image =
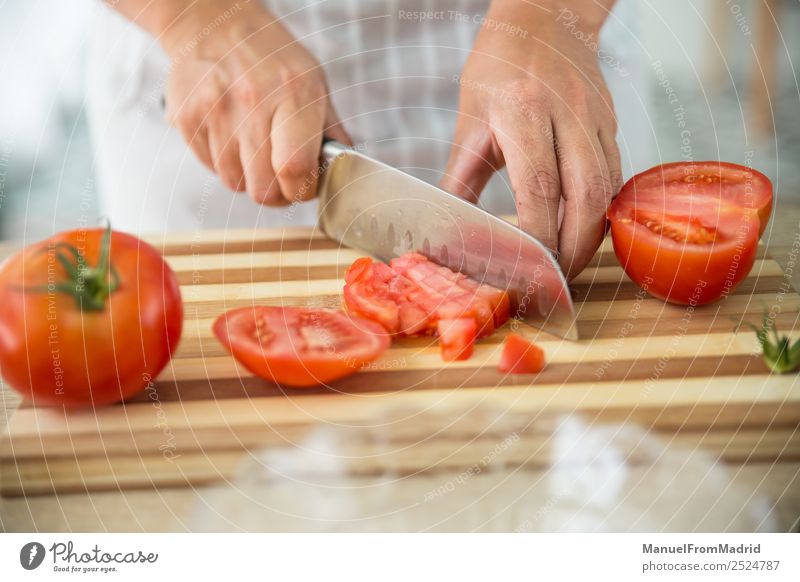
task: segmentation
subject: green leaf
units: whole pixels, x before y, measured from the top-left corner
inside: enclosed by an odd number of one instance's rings
[[[800,338],[792,344],[788,336],[780,337],[774,320],[765,312],[762,320],[762,324],[760,328],[749,322],[742,322],[755,332],[762,350],[762,355],[766,364],[771,371],[782,374],[796,372],[800,366]],[[770,339],[770,330],[772,335]]]

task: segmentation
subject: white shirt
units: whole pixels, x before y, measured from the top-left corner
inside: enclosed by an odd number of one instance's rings
[[[461,72],[489,3],[485,0],[393,1],[363,0],[267,0],[266,5],[310,51],[324,67],[335,108],[354,141],[363,145],[366,153],[436,184],[445,166],[457,116],[459,85],[452,79]],[[136,232],[275,225],[310,224],[316,220],[316,204],[307,202],[291,212],[256,205],[244,194],[235,194],[224,188],[217,177],[197,161],[176,130],[167,125],[161,103],[170,64],[155,39],[103,5],[99,7],[90,45],[88,110],[103,212],[116,228]],[[619,105],[621,97],[631,102],[636,91],[638,66],[632,48],[635,36],[627,25],[636,21],[627,0],[620,1],[605,26],[602,46],[628,69],[626,77],[607,69],[606,76],[620,115],[621,134],[633,135],[644,126],[635,119],[625,122],[636,107]],[[513,212],[513,196],[502,174],[489,183],[480,202],[492,212]],[[621,143],[626,175],[639,168],[625,153],[642,149]]]

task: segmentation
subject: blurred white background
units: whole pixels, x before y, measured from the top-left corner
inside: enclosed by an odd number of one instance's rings
[[[653,63],[660,62],[685,110],[694,159],[720,159],[743,163],[743,151],[753,151],[753,165],[771,177],[778,195],[775,235],[797,231],[800,199],[800,95],[796,62],[800,59],[800,3],[795,0],[678,0],[670,2],[638,0],[640,55],[647,78],[647,106],[650,114],[652,141],[658,146],[649,154],[650,164],[682,159],[681,136],[673,109],[659,83]],[[93,0],[0,2],[0,72],[4,90],[0,92],[0,239],[35,240],[56,231],[75,226],[78,214],[96,216],[96,185],[92,169],[92,152],[84,114],[86,45],[94,4]]]

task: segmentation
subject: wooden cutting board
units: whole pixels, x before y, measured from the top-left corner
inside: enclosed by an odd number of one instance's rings
[[[291,390],[262,381],[237,366],[212,336],[211,323],[224,310],[252,304],[340,307],[343,272],[361,253],[340,246],[309,227],[280,230],[206,232],[149,240],[165,254],[181,281],[186,317],[182,340],[174,360],[147,390],[126,404],[89,411],[38,410],[23,402],[10,422],[0,452],[3,496],[201,484],[229,478],[248,451],[258,447],[296,442],[315,427],[329,423],[349,425],[365,424],[388,407],[461,408],[481,401],[530,415],[554,411],[579,413],[590,422],[633,422],[670,440],[707,449],[729,464],[788,463],[800,461],[800,384],[796,375],[771,376],[758,354],[752,331],[734,332],[735,317],[758,323],[765,308],[776,312],[780,330],[797,329],[800,300],[777,263],[761,254],[747,280],[728,299],[695,310],[668,305],[647,296],[624,275],[607,243],[572,285],[578,316],[579,342],[567,342],[523,324],[518,328],[545,349],[549,364],[537,377],[504,376],[494,370],[508,325],[480,343],[470,361],[443,364],[434,339],[412,339],[396,342],[379,362],[329,388]],[[420,457],[421,466],[436,460]]]

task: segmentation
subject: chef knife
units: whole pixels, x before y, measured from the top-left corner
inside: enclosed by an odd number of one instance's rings
[[[575,311],[566,281],[552,254],[542,243],[515,226],[454,195],[370,157],[357,150],[332,141],[323,144],[321,172],[319,183],[319,226],[325,234],[345,245],[357,248],[385,261],[410,251],[417,251],[437,263],[463,273],[477,281],[508,290],[512,304],[512,314],[546,331],[576,341]]]

